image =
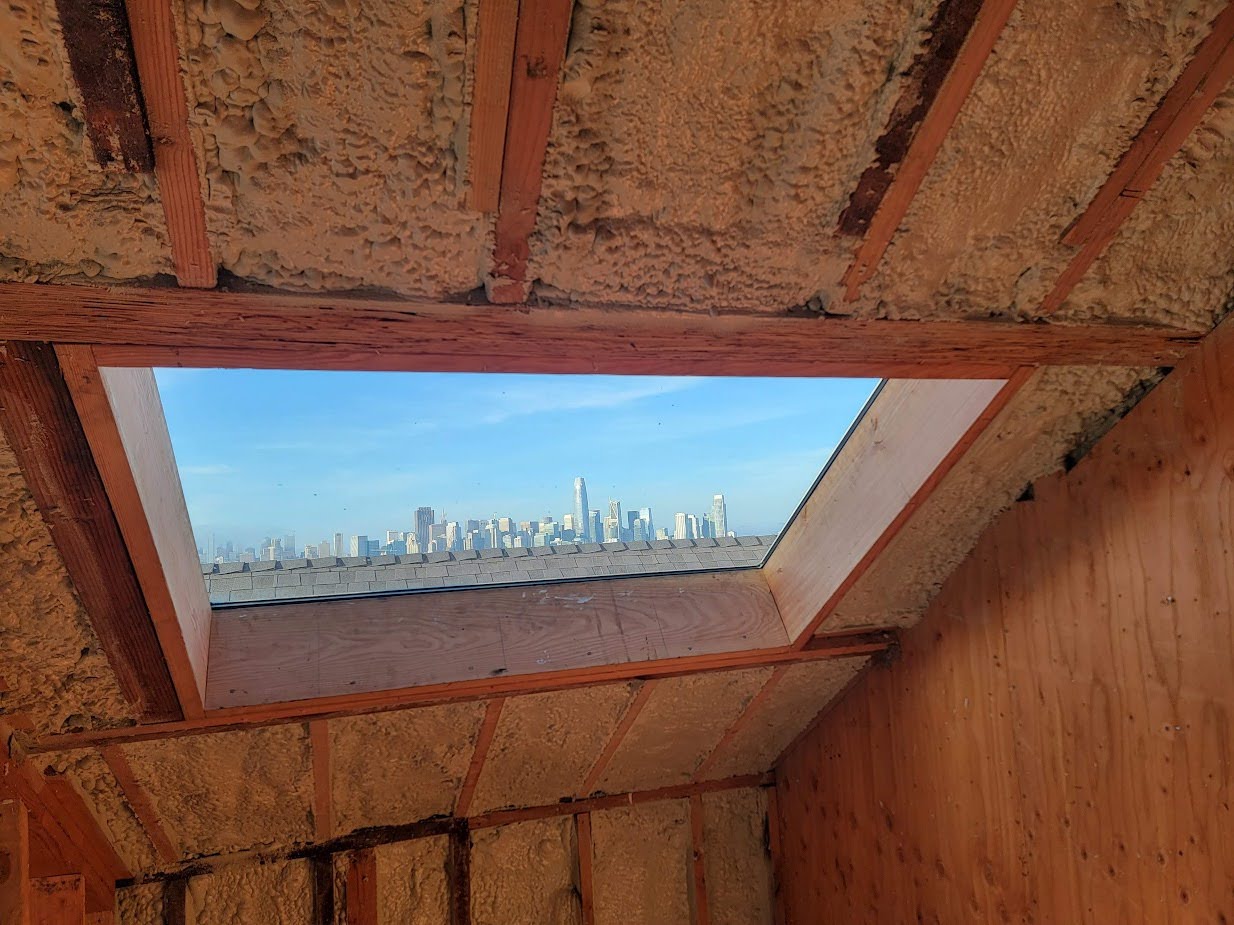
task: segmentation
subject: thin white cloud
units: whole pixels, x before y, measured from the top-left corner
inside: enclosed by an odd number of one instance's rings
[[[612,380],[583,383],[575,379],[563,381],[559,387],[552,383],[542,384],[533,388],[520,387],[507,389],[491,397],[490,402],[495,406],[482,418],[485,424],[497,424],[517,417],[549,413],[557,413],[582,410],[615,409],[649,398],[662,396],[691,389],[704,380],[700,377],[657,377],[623,381],[615,384]]]

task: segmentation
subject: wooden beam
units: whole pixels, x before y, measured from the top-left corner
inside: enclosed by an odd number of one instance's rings
[[[470,126],[469,161],[471,186],[470,203],[473,210],[485,213],[497,212],[499,204],[504,148],[506,140],[515,39],[520,0],[480,0],[479,4]]]
[[[842,281],[846,287],[846,301],[853,301],[858,298],[861,285],[873,276],[876,269],[958,115],[1015,6],[1016,0],[984,0],[965,41],[941,85],[924,119],[913,135],[912,141],[869,224],[867,233]]]
[[[332,855],[317,855],[310,860],[313,880],[312,914],[311,925],[335,925],[334,872],[334,860]]]
[[[147,741],[375,712],[412,707],[482,700],[497,696],[557,691],[624,681],[797,663],[822,658],[838,658],[882,653],[896,645],[893,630],[819,637],[801,650],[786,646],[772,650],[745,651],[695,658],[682,658],[546,673],[534,676],[490,678],[479,681],[450,683],[324,700],[276,704],[268,708],[244,708],[210,711],[203,719],[52,735],[26,746],[29,753],[34,754],[100,746],[112,743]]]
[[[333,836],[331,757],[328,721],[323,719],[308,722],[309,731],[314,785],[313,815],[315,838],[321,842]]]
[[[601,671],[613,665],[665,659],[683,659],[786,646],[790,642],[761,572],[754,570],[544,584],[245,606],[215,614],[207,692],[207,708],[266,708],[289,701],[358,696],[393,689],[472,680],[481,682],[576,669]]]
[[[111,744],[100,749],[101,755],[115,777],[124,797],[145,831],[161,863],[170,864],[180,860],[181,854],[172,844],[163,826],[156,809],[135,775],[120,746]]]
[[[71,874],[66,876],[37,879],[31,883],[31,910],[30,925],[85,925],[86,918],[84,878],[79,874]]]
[[[163,366],[675,375],[700,368],[715,376],[857,376],[923,378],[1005,378],[1023,365],[1173,365],[1202,340],[1203,332],[1144,326],[1033,324],[999,321],[905,321],[807,317],[767,313],[751,315],[613,307],[532,307],[516,311],[494,306],[307,295],[0,283],[0,338],[94,345],[99,366]]]
[[[706,883],[705,854],[704,813],[702,795],[695,793],[690,796],[690,813],[692,856],[692,908],[693,914],[692,925],[709,925],[710,921]]]
[[[648,702],[657,685],[655,678],[642,682],[638,690],[626,708],[620,720],[580,786],[578,796],[584,798],[591,795],[625,737]]]
[[[157,180],[170,242],[173,268],[180,286],[211,288],[216,284],[216,268],[208,241],[202,190],[194,143],[189,133],[187,95],[182,81],[173,5],[169,0],[128,0],[125,4],[132,33],[132,44],[153,145],[153,166]],[[107,0],[118,7],[121,0]],[[93,0],[72,0],[84,4]]]
[[[763,685],[725,732],[712,750],[695,771],[693,780],[701,780],[710,770],[729,744],[762,708],[788,670],[787,666],[780,665],[773,670]]]
[[[348,860],[346,883],[346,917],[347,925],[378,925],[376,854],[372,848],[366,848],[351,853]]]
[[[595,925],[594,892],[594,867],[593,844],[590,812],[583,812],[575,816],[579,882],[578,886],[581,910],[582,925]]]
[[[56,5],[60,26],[73,76],[82,100],[84,120],[96,161],[104,168],[112,167],[133,172],[150,172],[154,166],[130,40],[129,25],[122,0],[57,0]]]
[[[485,287],[491,303],[523,303],[530,293],[531,281],[527,277],[530,235],[534,232],[541,190],[543,169],[561,69],[570,28],[573,0],[522,0],[519,9],[501,183],[499,212],[496,220],[493,268]]]
[[[0,921],[9,925],[30,925],[30,836],[27,809],[21,801],[16,799],[0,800]]]
[[[67,345],[57,347],[57,357],[149,609],[182,711],[187,718],[202,716],[211,619],[211,610],[195,551],[191,525],[158,391],[151,370],[134,368],[99,370],[90,347]]]
[[[139,717],[147,721],[169,721],[182,716],[158,636],[77,413],[51,344],[9,341],[0,352],[0,422],[65,565],[67,571],[121,689]]]
[[[505,698],[498,697],[488,703],[477,737],[472,757],[466,777],[457,798],[454,815],[461,817],[466,817],[486,759],[497,728]]]
[[[164,885],[163,898],[163,920],[162,925],[187,925],[187,878],[181,878],[167,881]]]
[[[1040,313],[1045,316],[1060,308],[1071,291],[1113,239],[1123,223],[1159,178],[1167,163],[1178,151],[1234,75],[1234,3],[1230,3],[1214,20],[1209,33],[1197,48],[1190,61],[1131,144],[1114,170],[1083,213],[1063,235],[1063,242],[1080,247],[1043,302]]]
[[[447,871],[449,895],[449,925],[470,925],[471,917],[470,901],[471,891],[470,867],[471,863],[471,842],[469,826],[465,823],[449,832],[449,850],[447,860]]]
[[[885,387],[877,402],[878,412],[865,415],[829,464],[818,484],[781,538],[763,570],[794,645],[803,648],[838,603],[1020,387],[1028,374],[1019,374],[1008,382],[894,382]]]
[[[777,790],[774,786],[765,790],[767,802],[766,837],[766,849],[771,861],[773,885],[773,900],[772,919],[773,925],[785,925],[785,918],[780,880],[783,876],[781,829],[779,817]]]

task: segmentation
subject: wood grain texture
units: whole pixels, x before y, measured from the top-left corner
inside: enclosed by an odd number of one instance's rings
[[[622,580],[611,580],[267,605],[218,612],[214,621],[207,700],[210,709],[342,696],[428,685],[661,660],[786,646],[787,636],[761,574],[749,571]]]
[[[375,851],[371,847],[352,852],[348,859],[346,882],[346,917],[347,925],[378,925],[377,868]]]
[[[984,0],[966,39],[919,128],[869,224],[869,229],[842,281],[846,287],[846,301],[854,301],[858,297],[860,288],[874,273],[978,77],[1014,8],[1017,0]]]
[[[313,887],[311,921],[312,925],[335,925],[335,893],[334,860],[332,855],[325,854],[316,856],[310,859]]]
[[[504,699],[499,697],[492,700],[488,703],[477,737],[471,762],[456,802],[455,816],[466,817],[499,722]]]
[[[139,716],[150,722],[181,718],[182,714],[155,627],[89,445],[53,349],[50,344],[9,341],[0,355],[0,420],[9,443],[121,689]]]
[[[131,30],[133,51],[144,99],[153,149],[154,167],[172,252],[172,263],[179,285],[186,287],[212,288],[216,282],[216,268],[208,241],[201,179],[194,145],[189,132],[187,98],[182,80],[173,4],[168,0],[125,0]]]
[[[710,925],[710,919],[706,880],[706,869],[704,851],[704,808],[702,795],[695,793],[689,798],[692,854],[691,903],[692,925]]]
[[[781,880],[784,875],[782,856],[783,852],[781,834],[782,823],[779,817],[777,790],[773,787],[766,790],[767,800],[766,844],[772,867],[773,894],[772,925],[784,925],[784,902],[781,896]]]
[[[595,925],[594,888],[594,859],[591,820],[591,813],[585,812],[575,816],[579,882],[578,884],[581,913],[581,925]]]
[[[530,237],[535,227],[542,182],[542,174],[574,0],[521,0],[519,8],[502,170],[499,209],[495,226],[493,268],[485,286],[490,303],[521,303],[527,300],[531,282],[527,277]]]
[[[1232,2],[1215,18],[1208,34],[1200,44],[1189,62],[1122,157],[1114,170],[1082,214],[1063,235],[1063,242],[1080,247],[1043,302],[1039,314],[1047,315],[1059,309],[1071,291],[1113,239],[1121,226],[1159,178],[1167,163],[1179,150],[1234,75],[1234,6]]]
[[[470,925],[471,917],[471,878],[470,874],[471,860],[471,838],[468,826],[464,824],[449,832],[449,849],[447,857],[447,875],[449,887],[449,925]]]
[[[16,799],[0,800],[0,922],[16,925],[30,925],[30,834],[27,810],[23,803]]]
[[[154,166],[127,19],[123,0],[56,0],[56,10],[73,77],[84,107],[83,119],[95,159],[101,167],[148,173]]]
[[[763,570],[791,640],[798,646],[805,644],[855,580],[889,541],[895,530],[955,461],[998,410],[1003,381],[973,381],[889,382],[828,465],[814,490],[783,534]]]
[[[519,9],[519,0],[479,0],[469,145],[470,203],[472,210],[485,213],[496,212],[499,205],[504,149],[506,140],[515,40]]]
[[[1203,346],[1201,354],[1166,378],[1070,472],[1037,482],[1034,500],[1018,504],[997,521],[947,583],[921,623],[905,635],[901,660],[868,673],[777,768],[779,818],[784,838],[781,885],[787,922],[847,921],[1234,922],[1234,816],[1230,796],[1234,747],[1234,566],[1234,326],[1227,323]]]
[[[313,720],[308,725],[312,760],[314,797],[313,806],[314,837],[319,841],[328,840],[333,834],[332,787],[330,741],[328,720]]]
[[[631,700],[600,754],[587,774],[579,790],[578,797],[585,797],[593,793],[598,782],[606,770],[614,755],[620,747],[626,735],[634,724],[653,693],[658,683],[654,678],[643,682],[635,695]]]
[[[182,711],[186,717],[202,716],[211,611],[200,569],[187,508],[157,387],[151,369],[99,369],[90,347],[67,345],[56,348],[57,356],[155,626]]]
[[[122,749],[113,745],[100,749],[100,753],[115,777],[124,797],[142,826],[155,849],[160,861],[165,864],[180,860],[181,852],[174,847],[169,838],[158,813],[145,790],[137,779]]]
[[[35,879],[31,885],[31,906],[30,925],[85,925],[86,919],[84,878],[80,875],[74,874],[57,877]]]
[[[916,378],[1005,378],[1024,365],[1173,365],[1201,340],[1200,332],[1129,325],[1028,324],[998,321],[906,321],[800,317],[781,314],[711,314],[697,309],[667,310],[587,306],[509,308],[422,300],[298,295],[264,291],[255,293],[0,283],[0,338],[93,345],[100,366],[165,366],[671,375],[702,367],[715,376],[870,376]]]
[[[188,878],[178,878],[165,882],[163,888],[163,920],[162,925],[189,925],[187,917],[187,894]]]
[[[27,745],[31,754],[126,742],[138,742],[368,713],[411,706],[484,700],[494,696],[558,691],[639,679],[660,678],[835,658],[882,653],[895,646],[895,633],[872,632],[814,638],[803,650],[784,647],[648,662],[630,663],[514,677],[504,677],[374,692],[369,694],[248,707],[213,710],[201,719],[53,735]]]

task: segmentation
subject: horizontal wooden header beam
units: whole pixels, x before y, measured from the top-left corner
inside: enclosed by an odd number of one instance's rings
[[[146,288],[118,288],[0,283],[0,337],[95,345],[99,365],[516,372],[539,373],[759,376],[855,376],[915,378],[1006,378],[1021,366],[1062,365],[1172,366],[1201,339],[1202,333],[1146,326],[1037,324],[990,321],[899,321],[797,316],[780,313],[731,315],[697,311],[537,306],[522,308],[428,301]]]

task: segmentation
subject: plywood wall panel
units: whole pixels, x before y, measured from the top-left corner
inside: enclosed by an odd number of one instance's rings
[[[920,625],[906,633],[900,662],[872,670],[781,763],[778,781],[778,820],[783,833],[782,908],[788,923],[826,921],[1234,922],[1234,814],[1230,782],[1234,749],[1234,329],[1228,324],[1116,427],[1072,472],[1037,482],[1034,500],[1018,504],[992,527],[945,587]]]

